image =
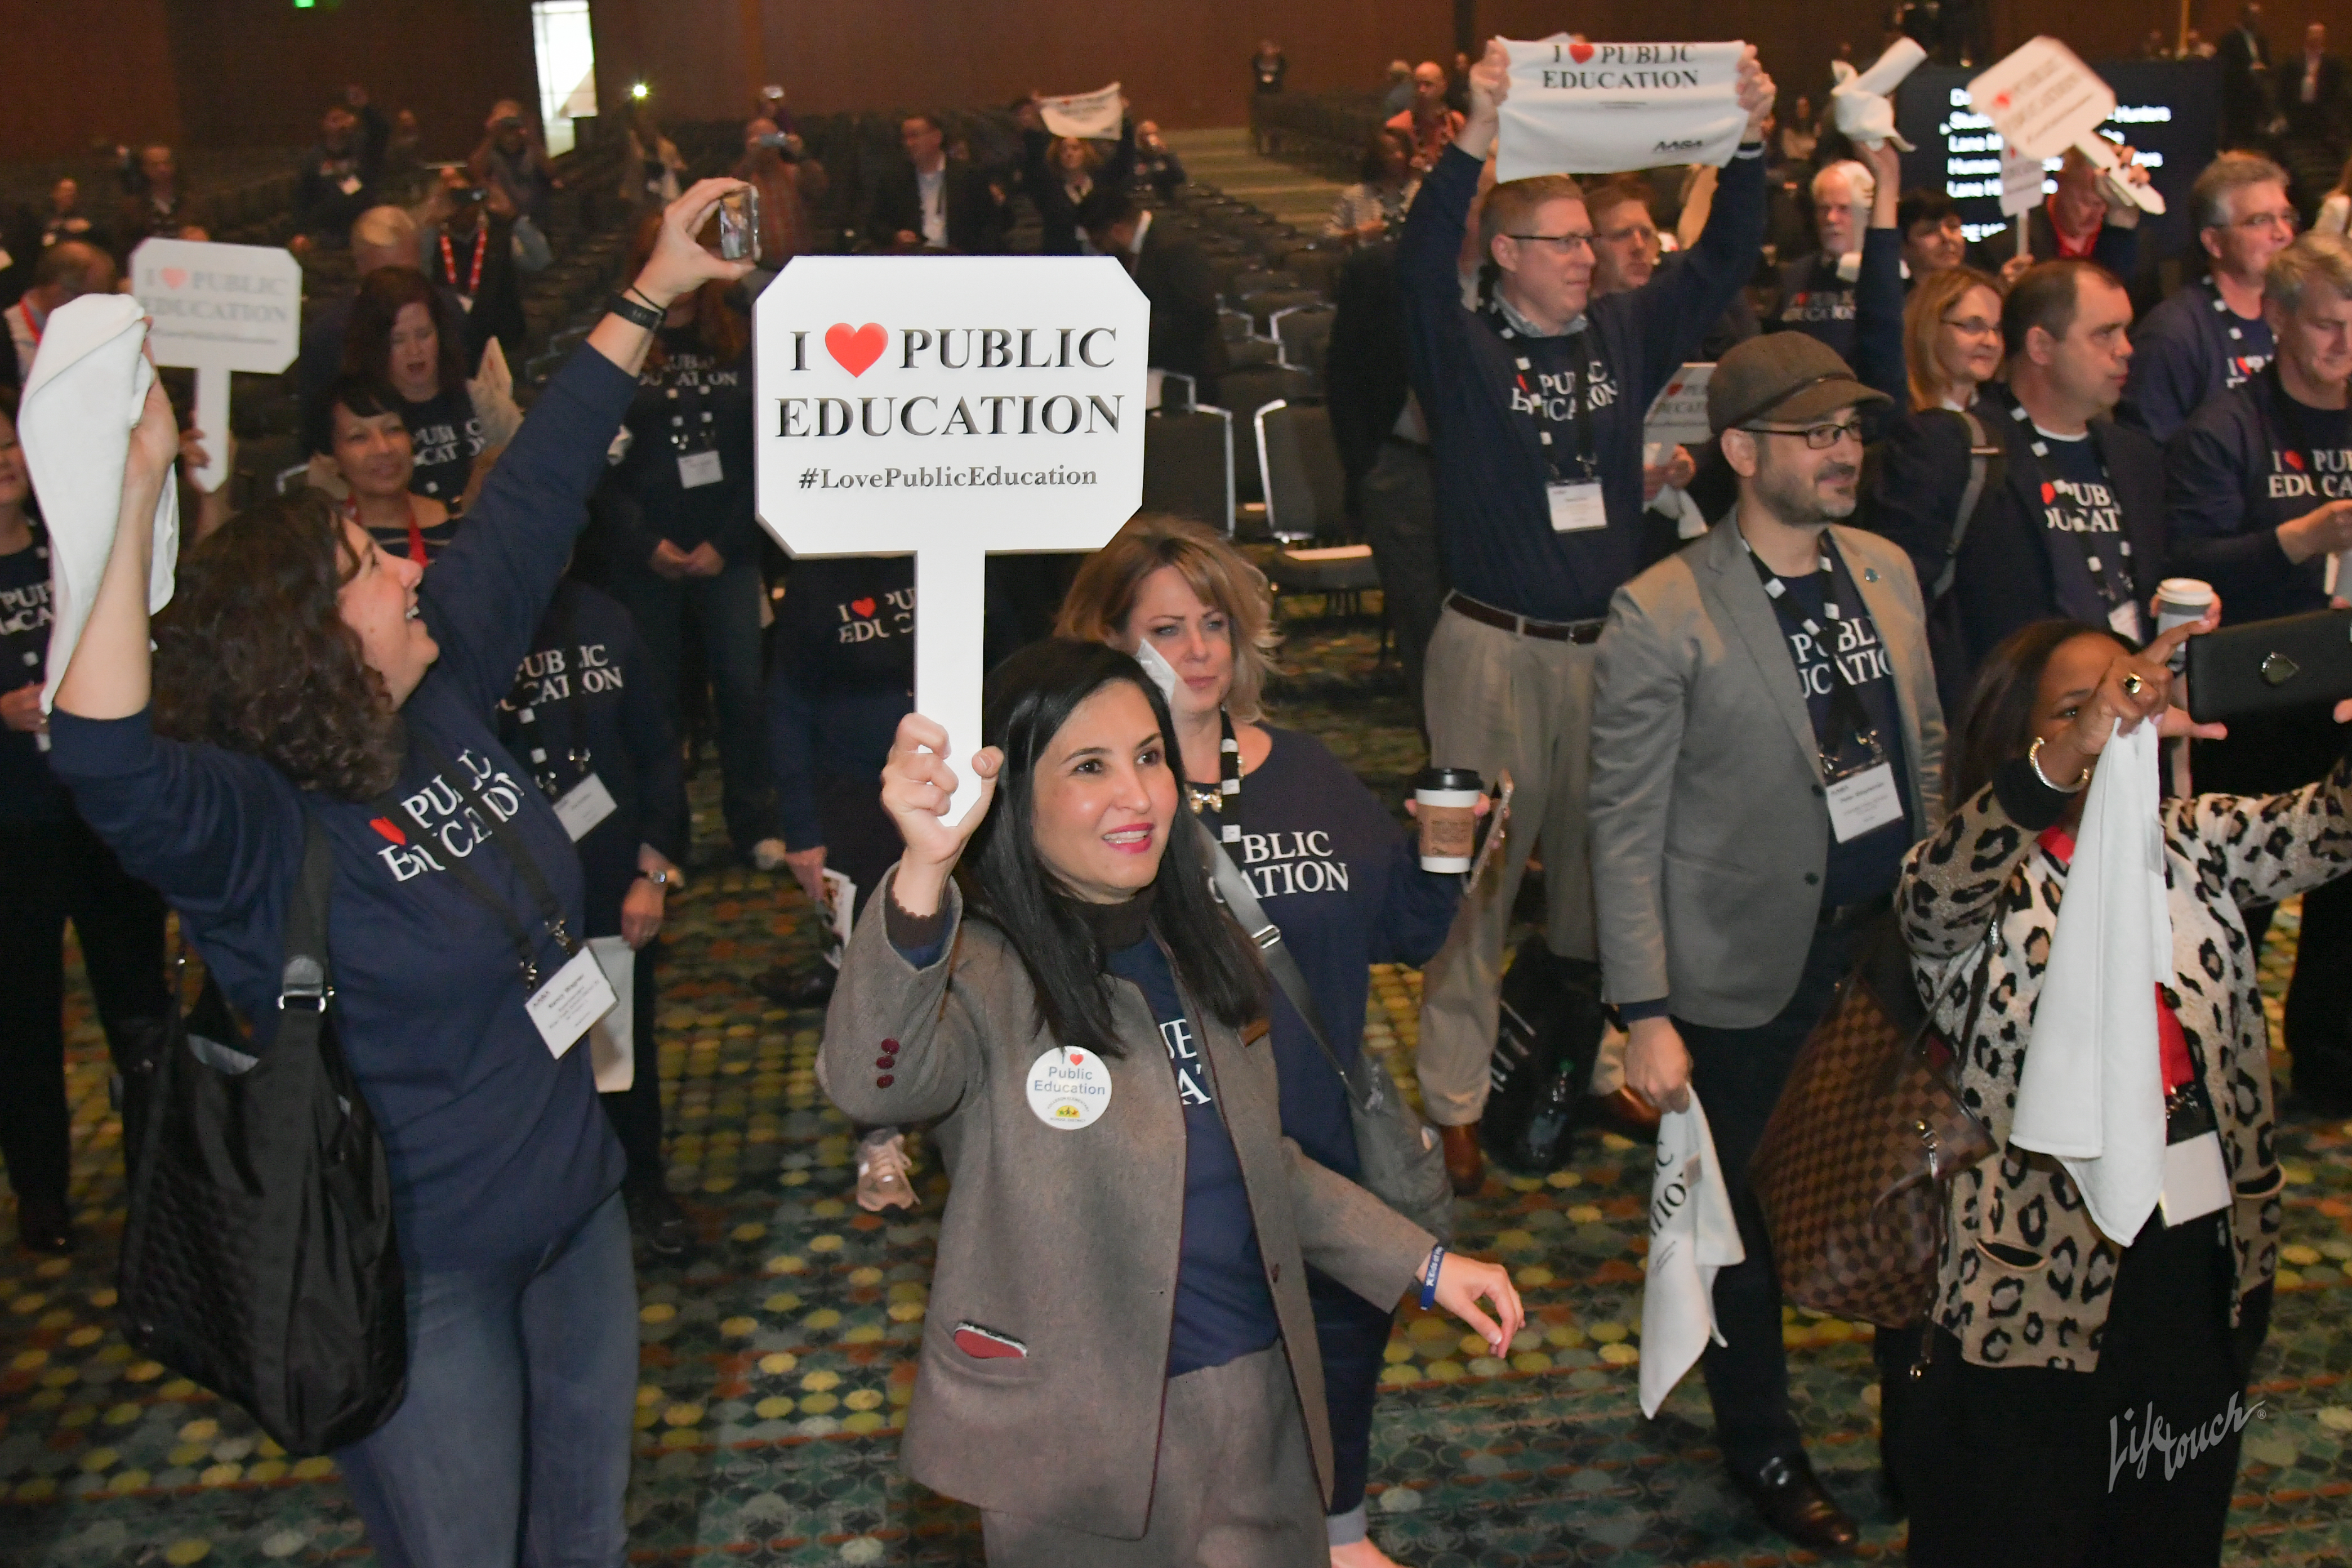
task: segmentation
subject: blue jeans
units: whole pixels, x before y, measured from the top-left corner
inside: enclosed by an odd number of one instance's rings
[[[680,688],[686,616],[689,607],[698,626],[704,661],[716,700],[717,737],[722,773],[722,812],[734,852],[747,858],[757,842],[779,833],[775,802],[765,753],[761,614],[762,578],[755,557],[730,564],[716,577],[671,580],[636,567],[614,572],[611,589],[630,612],[646,648],[656,688],[677,720],[682,705]],[[679,842],[688,842],[682,823]]]
[[[505,1267],[422,1273],[409,1279],[409,1366],[404,1401],[384,1427],[334,1455],[380,1563],[390,1568],[523,1563],[533,1568],[620,1564],[626,1546],[624,1502],[629,1474],[638,1348],[635,1286],[625,1209],[617,1192],[542,1257]]]

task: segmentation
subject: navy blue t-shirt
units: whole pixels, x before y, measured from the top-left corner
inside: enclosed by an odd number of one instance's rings
[[[2109,624],[2136,638],[2147,632],[2134,607],[2121,623],[2112,617],[2147,596],[2138,582],[2140,564],[2131,559],[2119,505],[2096,442],[2088,435],[2064,438],[2029,426],[2027,441],[2038,447],[2044,546],[2052,567],[2057,606],[2064,615],[2095,624]]]
[[[2167,508],[2171,522],[2171,571],[2211,583],[2221,596],[2228,625],[2323,609],[2327,605],[2325,554],[2293,563],[2278,544],[2276,529],[2335,500],[2352,499],[2352,412],[2305,406],[2285,394],[2274,364],[2245,385],[2210,400],[2166,448]]]
[[[46,651],[52,616],[48,552],[44,537],[37,533],[31,547],[0,557],[0,692],[44,682]],[[0,822],[60,821],[71,816],[70,797],[50,769],[37,735],[0,727]]]
[[[1828,909],[1887,893],[1894,887],[1903,855],[1916,839],[1909,817],[1910,790],[1900,716],[1888,655],[1845,564],[1833,550],[1834,588],[1842,616],[1833,623],[1823,617],[1824,599],[1819,573],[1779,579],[1785,591],[1779,603],[1797,610],[1822,628],[1832,646],[1805,631],[1796,616],[1784,611],[1780,617],[1822,750],[1824,773],[1833,781],[1883,761],[1893,767],[1895,795],[1904,806],[1904,816],[1841,844],[1832,831],[1822,902]],[[1852,732],[1832,736],[1832,697],[1841,679],[1853,684],[1877,746],[1865,745]]]
[[[475,461],[486,445],[485,434],[468,393],[462,385],[422,403],[403,404],[403,422],[410,435],[415,466],[410,487],[413,492],[440,500],[453,517],[463,510],[465,492]],[[437,554],[438,542],[428,538],[428,550]],[[394,552],[405,555],[404,548]]]
[[[1167,958],[1155,938],[1150,936],[1107,957],[1108,970],[1140,988],[1167,1050],[1187,1123],[1185,1202],[1168,1373],[1171,1376],[1225,1363],[1274,1344],[1280,1331],[1255,1234],[1243,1173],[1228,1128],[1216,1106],[1214,1076],[1184,1007]]]
[[[901,719],[912,709],[915,573],[911,557],[808,558],[794,563],[773,636],[773,665],[768,688],[770,758],[786,844],[796,852],[825,844],[817,802],[819,778],[829,773],[869,780],[879,774]]]
[[[2119,417],[2142,428],[2159,442],[2168,441],[2200,406],[2215,395],[2244,384],[2269,363],[2275,353],[2274,337],[2263,315],[2244,319],[2230,310],[2209,279],[2183,288],[2149,312],[2132,334],[2134,353]]]

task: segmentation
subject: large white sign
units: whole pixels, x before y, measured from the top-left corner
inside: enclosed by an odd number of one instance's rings
[[[1674,445],[1697,446],[1713,437],[1706,413],[1707,390],[1715,369],[1714,362],[1685,363],[1658,395],[1644,416],[1643,441],[1670,447]]]
[[[1118,261],[1109,258],[815,257],[794,258],[755,305],[758,510],[762,523],[793,556],[914,554],[916,562],[916,708],[947,728],[950,759],[962,782],[950,814],[960,817],[978,791],[967,758],[979,748],[985,555],[990,553],[1088,550],[1101,547],[1141,503],[1149,305]]]
[[[1508,93],[1499,111],[1497,180],[1504,181],[1552,174],[1601,174],[1688,163],[1726,164],[1736,153],[1748,119],[1738,101],[1737,73],[1746,47],[1743,43],[1590,43],[1564,37],[1537,41],[1504,40],[1510,58]]]
[[[148,338],[156,364],[196,369],[195,427],[205,433],[208,465],[190,477],[205,491],[215,490],[227,476],[231,373],[277,374],[292,362],[299,347],[302,273],[297,258],[278,248],[151,237],[137,247],[131,259],[132,291],[153,321]]]
[[[1121,84],[1116,81],[1090,93],[1040,99],[1040,114],[1046,130],[1055,136],[1115,141],[1118,138],[1125,111]]]
[[[2038,36],[1970,81],[1969,89],[1972,106],[1990,121],[2008,146],[2035,161],[2056,156],[2086,139],[2095,139],[2096,129],[2114,112],[2117,102],[2111,88],[2070,49],[2054,38]]]

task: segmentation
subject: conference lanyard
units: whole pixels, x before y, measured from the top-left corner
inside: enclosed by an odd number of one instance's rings
[[[567,916],[520,834],[496,813],[468,769],[450,761],[439,747],[419,731],[418,748],[437,774],[452,778],[476,808],[482,837],[495,842],[504,849],[532,893],[544,925],[568,960],[579,952],[580,944],[568,929]],[[541,979],[537,942],[509,905],[474,870],[467,858],[446,854],[446,868],[467,891],[504,923],[516,949],[526,994],[536,994]],[[425,821],[393,792],[386,792],[375,803],[387,818],[404,819],[414,825],[420,839],[429,841],[432,834]]]
[[[1824,777],[1834,780],[1877,764],[1886,757],[1884,741],[1868,716],[1856,685],[1839,658],[1831,632],[1788,598],[1786,585],[1757,554],[1743,534],[1740,541],[1785,630],[1791,622],[1811,637],[1832,671],[1833,683],[1826,725],[1829,741],[1817,740]],[[1834,564],[1825,536],[1818,561],[1823,619],[1842,626],[1844,618],[1837,598]],[[1867,753],[1866,760],[1842,771],[1837,764],[1848,736]]]
[[[415,497],[407,497],[407,541],[408,559],[421,566],[428,563],[425,541],[418,522]],[[354,498],[345,505],[345,516],[356,523],[360,521],[357,501]]]
[[[1584,405],[1583,366],[1589,353],[1586,330],[1581,329],[1568,336],[1571,353],[1569,367],[1568,407],[1577,435],[1579,472],[1570,476],[1560,469],[1548,417],[1539,411],[1532,413],[1548,472],[1555,482],[1589,482],[1598,479],[1590,409]],[[1532,368],[1528,356],[1514,353],[1517,384],[1538,411],[1542,405],[1529,386],[1528,376]],[[1497,332],[1504,339],[1514,343],[1520,335],[1497,313]]]
[[[484,264],[488,250],[487,227],[477,227],[468,280],[461,292],[468,301],[478,294]],[[447,279],[452,286],[456,286],[457,270],[450,240],[446,231],[439,237],[439,247]]]
[[[1237,843],[1242,836],[1238,822],[1242,783],[1240,751],[1230,714],[1221,708],[1220,778],[1214,786],[1187,782],[1191,807],[1197,816],[1204,811],[1216,811],[1221,826],[1218,837],[1224,843]]]
[[[568,763],[576,774],[586,774],[593,756],[590,747],[577,744],[577,726],[570,698],[556,700],[562,710],[562,742],[560,747],[548,732],[542,709],[549,705],[537,700],[519,703],[513,710],[535,784],[551,802],[559,799],[567,786],[557,768],[558,760]],[[572,607],[567,601],[556,610],[549,624],[553,640],[546,646],[567,651],[567,663],[575,653]],[[518,682],[518,691],[530,690],[540,683],[525,679]]]

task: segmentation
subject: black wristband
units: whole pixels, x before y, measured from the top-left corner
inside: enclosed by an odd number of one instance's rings
[[[615,291],[606,301],[607,310],[635,325],[649,331],[658,330],[666,320],[665,312],[628,297],[625,292]]]

